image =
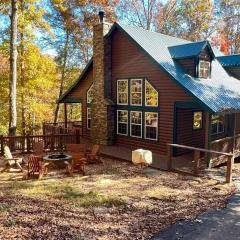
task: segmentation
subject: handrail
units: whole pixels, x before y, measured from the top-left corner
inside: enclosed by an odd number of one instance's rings
[[[227,137],[219,139],[212,141],[211,140],[211,144],[217,143],[228,140],[234,139],[234,137],[235,136],[230,136],[232,137]],[[235,137],[240,137],[240,134],[237,134]]]
[[[175,147],[188,149],[194,151],[194,173],[197,177],[199,170],[200,163],[201,155],[200,157],[200,152],[211,153],[227,156],[227,166],[226,181],[227,183],[231,183],[232,181],[232,170],[234,162],[235,153],[230,153],[222,152],[200,148],[193,147],[184,145],[176,144],[167,144],[168,150],[168,160],[167,162],[168,170],[171,170],[172,168],[172,161],[173,153],[172,148]]]
[[[234,154],[231,153],[221,152],[213,150],[209,150],[201,148],[197,148],[189,146],[176,144],[167,144],[174,147],[184,148],[187,149],[200,151],[202,152],[213,153],[221,155],[229,156],[233,156]]]

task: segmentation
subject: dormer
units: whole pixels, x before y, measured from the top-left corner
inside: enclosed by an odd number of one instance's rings
[[[240,80],[240,54],[236,54],[234,55],[230,55],[217,57],[217,59],[221,64],[224,68],[229,74],[230,75]]]
[[[214,54],[210,45],[208,41],[199,41],[201,42],[196,42],[190,43],[174,46],[172,46],[168,48],[170,53],[172,57],[176,62],[182,66],[186,73],[194,77],[201,78],[210,78],[211,76],[211,63],[214,58]]]

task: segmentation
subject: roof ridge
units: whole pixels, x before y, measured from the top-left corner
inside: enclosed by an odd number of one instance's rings
[[[173,36],[169,35],[154,31],[145,29],[141,27],[129,25],[117,22],[115,23],[118,24],[120,26],[132,27],[133,28],[144,31],[149,32],[160,35],[167,37],[169,37],[180,40],[185,41],[187,41],[189,43],[194,43],[191,41],[186,39]]]

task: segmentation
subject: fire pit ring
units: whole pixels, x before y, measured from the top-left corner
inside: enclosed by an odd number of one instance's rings
[[[71,155],[59,153],[60,154],[56,153],[54,154],[50,154],[43,157],[44,160],[47,161],[68,161],[72,159],[72,156]]]

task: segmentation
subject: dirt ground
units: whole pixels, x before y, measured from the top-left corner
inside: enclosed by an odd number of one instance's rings
[[[103,159],[103,164],[86,166],[86,177],[77,174],[73,177],[66,176],[63,171],[53,171],[40,180],[22,180],[22,173],[0,173],[0,239],[87,239],[91,240],[100,239],[149,239],[159,231],[180,220],[193,219],[199,214],[206,211],[225,207],[227,200],[234,190],[233,186],[224,184],[208,178],[198,178],[182,176],[178,174],[147,169],[142,173],[140,169],[130,163],[109,159]]]

